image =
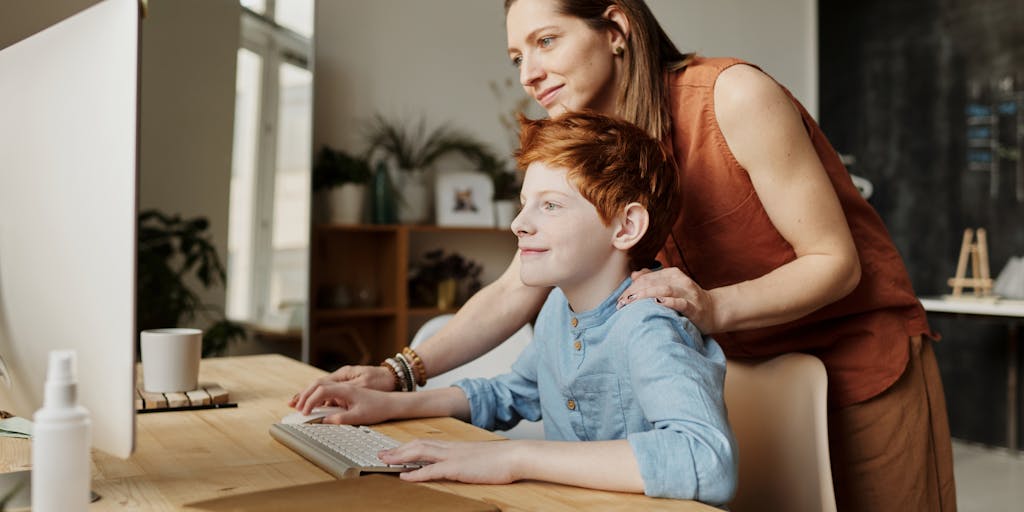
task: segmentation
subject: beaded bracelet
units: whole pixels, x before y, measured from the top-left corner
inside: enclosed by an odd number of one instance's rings
[[[416,384],[421,387],[426,384],[426,374],[425,367],[419,355],[414,350],[409,347],[402,348],[402,352],[412,363],[412,367],[415,378]]]
[[[394,380],[394,390],[400,390],[402,387],[401,380],[398,371],[386,360],[382,362],[381,361],[380,366],[388,369],[393,376]]]
[[[398,378],[396,387],[396,391],[411,391],[411,379],[407,375],[400,362],[393,358],[388,358],[384,360],[389,366]]]
[[[416,382],[411,364],[407,358],[401,353],[396,353],[394,358],[399,362],[403,370],[408,381],[406,391],[414,391],[416,386]]]

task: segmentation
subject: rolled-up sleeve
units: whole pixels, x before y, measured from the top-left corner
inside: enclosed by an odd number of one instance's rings
[[[626,349],[631,384],[644,415],[653,426],[651,431],[632,433],[627,437],[638,463],[644,484],[644,493],[650,496],[698,500],[709,504],[722,505],[731,499],[736,489],[737,471],[734,440],[728,423],[723,397],[725,358],[716,342],[702,340],[699,333],[685,320],[658,312],[644,316],[640,322],[632,323],[634,330]]]
[[[526,347],[512,366],[511,372],[492,378],[474,378],[457,381],[452,385],[461,388],[468,398],[472,425],[489,430],[508,430],[524,419],[537,422],[542,417],[537,380],[538,351],[535,340]]]

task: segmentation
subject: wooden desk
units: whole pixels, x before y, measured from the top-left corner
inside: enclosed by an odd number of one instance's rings
[[[1019,324],[1024,317],[1024,301],[1002,301],[988,302],[968,299],[960,300],[934,297],[919,299],[926,312],[1001,318],[1008,323],[1008,334],[1006,346],[1007,353],[1006,404],[1006,433],[1007,447],[1012,451],[1019,450],[1018,431],[1018,385],[1019,376],[1018,351],[1018,332]]]
[[[229,392],[239,408],[138,415],[136,449],[132,457],[123,461],[95,451],[93,461],[94,490],[103,497],[90,510],[177,510],[187,503],[262,490],[325,481],[334,478],[271,438],[267,428],[290,411],[285,402],[293,393],[325,372],[278,354],[202,360],[200,380],[219,382]],[[648,498],[638,495],[591,490],[533,481],[504,485],[474,485],[440,481],[423,485],[496,504],[504,511],[531,510],[637,510],[714,511],[718,510],[696,502]],[[386,423],[375,428],[401,441],[421,437],[455,440],[499,440],[504,438],[449,417]],[[28,469],[30,441],[0,437],[0,472]]]

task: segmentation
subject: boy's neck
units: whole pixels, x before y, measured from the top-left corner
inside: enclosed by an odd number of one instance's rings
[[[577,313],[589,311],[599,306],[631,274],[628,257],[624,254],[617,254],[591,275],[574,283],[563,283],[558,285],[567,298],[570,308]]]

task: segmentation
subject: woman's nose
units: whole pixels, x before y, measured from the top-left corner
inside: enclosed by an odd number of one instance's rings
[[[520,64],[520,78],[521,84],[525,87],[531,87],[544,77],[544,72],[543,68],[536,59],[532,58],[528,59],[524,55]]]

